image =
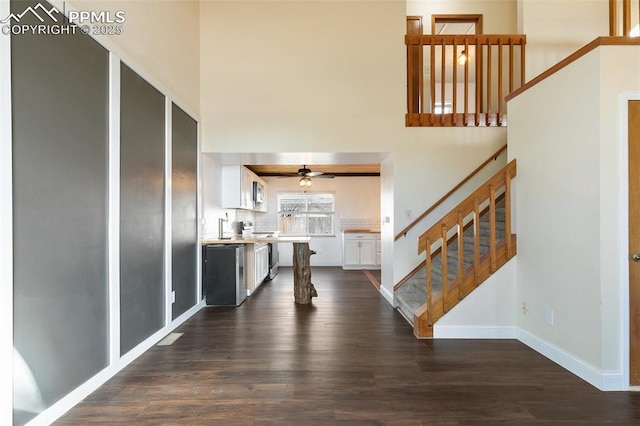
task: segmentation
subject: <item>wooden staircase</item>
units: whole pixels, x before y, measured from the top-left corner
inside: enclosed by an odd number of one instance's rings
[[[516,236],[511,233],[511,179],[516,176],[516,162],[513,160],[418,238],[418,254],[425,252],[425,261],[397,286],[394,293],[398,309],[413,326],[415,335],[420,338],[433,338],[433,325],[443,316],[516,254]]]

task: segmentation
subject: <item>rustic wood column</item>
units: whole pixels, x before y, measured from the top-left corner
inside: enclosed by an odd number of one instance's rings
[[[299,243],[294,241],[293,246],[293,263],[294,285],[294,294],[295,302],[299,304],[310,304],[312,297],[317,297],[317,292],[314,286],[311,282],[311,278],[310,257],[312,253],[307,242]]]

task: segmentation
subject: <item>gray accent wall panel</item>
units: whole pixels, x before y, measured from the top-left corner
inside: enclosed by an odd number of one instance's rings
[[[164,177],[165,99],[162,94],[123,63],[121,69],[121,166],[120,271],[121,355],[126,353],[164,326],[164,220]]]
[[[108,363],[107,204],[108,118],[108,52],[88,36],[78,35],[39,35],[11,36],[13,154],[14,328],[14,346],[26,364],[14,363],[15,388],[28,390],[34,400],[20,400],[19,391],[14,399],[14,424],[22,424],[106,367]],[[13,2],[11,8],[13,13],[19,13],[38,2]],[[39,24],[31,14],[26,14],[20,24]],[[26,369],[33,373],[34,384],[21,379]]]
[[[197,231],[197,122],[176,105],[172,103],[172,283],[176,296],[172,309],[172,317],[175,319],[197,303],[197,252],[198,248]]]

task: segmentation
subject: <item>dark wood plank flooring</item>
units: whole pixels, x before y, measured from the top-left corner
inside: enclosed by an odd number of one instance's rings
[[[312,279],[319,293],[312,306],[295,306],[291,270],[284,267],[274,281],[266,283],[239,308],[205,308],[176,330],[185,334],[171,346],[155,346],[60,419],[58,425],[83,424],[296,425],[363,425],[562,424],[625,425],[640,424],[640,393],[600,391],[515,340],[455,340],[421,341],[415,339],[409,326],[384,300],[361,270],[344,272],[338,268],[313,268]]]

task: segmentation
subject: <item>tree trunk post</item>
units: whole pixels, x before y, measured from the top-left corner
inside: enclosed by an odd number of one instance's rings
[[[311,282],[311,278],[310,257],[312,253],[307,242],[302,243],[293,243],[293,263],[294,285],[294,294],[295,302],[299,304],[310,304],[312,297],[317,297],[317,292],[314,286]]]

